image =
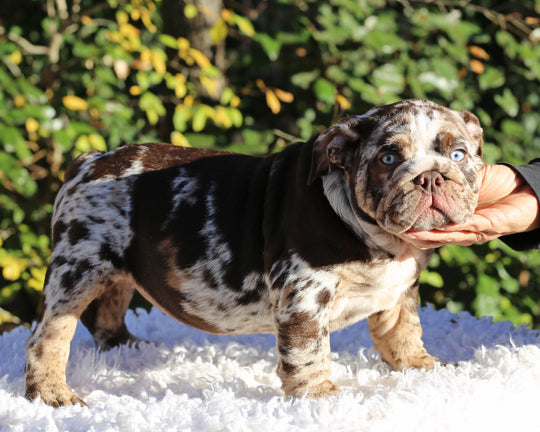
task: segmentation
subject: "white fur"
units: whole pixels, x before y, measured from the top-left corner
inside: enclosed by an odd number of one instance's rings
[[[155,343],[141,345],[140,349],[123,347],[104,352],[96,348],[89,333],[80,324],[72,344],[72,358],[67,368],[68,379],[75,391],[85,399],[89,407],[70,406],[59,409],[26,400],[23,395],[24,345],[30,331],[23,327],[0,335],[0,430],[5,431],[155,431],[251,431],[264,432],[349,431],[376,432],[385,431],[418,432],[448,431],[453,432],[533,430],[538,421],[538,390],[540,386],[540,339],[537,331],[522,328],[516,329],[508,322],[493,323],[489,318],[478,320],[466,313],[455,315],[446,311],[420,310],[420,317],[424,325],[424,338],[429,351],[450,364],[427,372],[422,370],[391,371],[374,350],[365,320],[332,336],[332,379],[345,390],[339,396],[320,400],[286,398],[279,389],[280,382],[275,370],[277,355],[274,337],[270,335],[212,336],[183,325],[153,309],[149,314],[141,310],[127,314],[127,325],[136,335]]]

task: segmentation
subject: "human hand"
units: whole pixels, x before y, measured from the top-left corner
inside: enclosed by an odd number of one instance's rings
[[[485,242],[505,235],[528,231],[540,227],[540,209],[538,199],[532,190],[517,172],[505,165],[486,165],[480,172],[480,182],[479,198],[477,208],[468,222],[458,225],[450,225],[431,231],[409,231],[399,236],[420,249],[429,249],[439,247],[446,244],[455,244],[467,246],[472,244]]]

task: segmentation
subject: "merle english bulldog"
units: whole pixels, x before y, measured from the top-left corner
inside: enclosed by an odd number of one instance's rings
[[[80,157],[70,166],[56,200],[53,219],[53,248],[45,283],[43,313],[27,344],[26,395],[56,406],[84,402],[67,387],[65,373],[71,341],[79,316],[98,344],[107,347],[136,340],[125,327],[124,316],[135,288],[159,309],[187,325],[215,334],[275,333],[279,355],[278,372],[286,395],[320,397],[336,394],[340,389],[329,380],[331,368],[330,333],[367,317],[375,348],[394,369],[413,367],[432,368],[435,360],[423,347],[418,310],[418,277],[431,255],[399,239],[400,232],[433,229],[451,222],[461,223],[471,216],[477,201],[477,173],[481,166],[482,133],[477,117],[466,111],[457,112],[424,100],[409,100],[375,108],[363,115],[345,118],[307,143],[293,144],[280,153],[263,158],[160,144],[129,145],[107,153],[94,151]]]

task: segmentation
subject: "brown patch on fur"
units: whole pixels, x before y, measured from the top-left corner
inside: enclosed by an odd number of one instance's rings
[[[287,349],[303,347],[307,340],[314,339],[318,337],[320,326],[319,320],[314,319],[308,312],[293,312],[288,321],[278,324],[278,332],[280,344]]]
[[[165,263],[165,281],[169,288],[167,291],[177,293],[177,296],[170,296],[159,299],[154,298],[155,293],[150,295],[145,288],[139,290],[141,294],[165,313],[186,324],[203,331],[214,334],[222,334],[226,333],[224,330],[208,322],[202,318],[186,311],[186,302],[189,302],[189,298],[182,292],[182,286],[189,282],[193,281],[194,277],[187,271],[181,272],[177,271],[175,259],[177,255],[178,251],[173,245],[172,239],[166,239],[160,243],[157,249],[159,253],[163,258]]]

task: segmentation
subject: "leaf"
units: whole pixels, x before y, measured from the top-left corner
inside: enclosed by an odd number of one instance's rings
[[[258,34],[253,37],[261,46],[270,60],[274,61],[278,59],[282,46],[282,41],[267,34]]]
[[[481,74],[478,78],[480,89],[485,91],[486,90],[500,87],[505,84],[506,79],[504,73],[497,68],[489,66],[487,66],[483,74]]]
[[[201,69],[203,69],[207,68],[211,66],[211,62],[210,61],[206,56],[205,54],[198,50],[191,47],[188,51],[189,56],[196,62]]]
[[[470,62],[470,67],[473,72],[477,74],[482,74],[484,71],[484,64],[480,61],[475,59],[471,59]]]
[[[310,86],[313,81],[318,78],[320,74],[318,70],[309,71],[301,72],[294,74],[291,78],[291,82],[298,87],[302,89],[307,90]]]
[[[16,158],[5,152],[0,151],[0,180],[5,175],[9,180],[17,192],[26,197],[29,197],[35,194],[37,190],[37,184],[30,176],[27,170],[20,166]]]
[[[171,143],[176,146],[188,147],[192,147],[191,146],[189,142],[185,136],[181,133],[177,131],[173,131],[171,134]]]
[[[268,107],[269,107],[273,114],[278,114],[281,110],[281,104],[278,98],[273,90],[269,88],[265,88],[266,103]]]
[[[294,96],[292,93],[279,89],[275,88],[273,89],[277,97],[282,101],[286,103],[292,103],[294,100]]]
[[[184,105],[177,105],[177,106],[173,115],[173,123],[175,130],[182,132],[186,131],[189,121],[192,117],[192,108],[188,106]]]
[[[209,106],[205,105],[201,105],[196,107],[194,111],[193,117],[192,124],[193,131],[198,132],[202,131],[205,128],[208,118],[214,117],[214,110]]]
[[[212,27],[209,32],[213,45],[217,45],[224,41],[227,36],[228,30],[226,23],[223,19],[219,19]]]
[[[328,104],[333,104],[335,99],[335,89],[334,84],[324,78],[318,78],[315,82],[313,86],[314,93],[318,100]]]
[[[2,275],[4,279],[11,281],[15,281],[19,279],[23,271],[26,270],[27,266],[26,260],[12,256],[8,256],[4,258],[0,264],[2,268]]]
[[[177,38],[167,34],[162,34],[158,36],[158,40],[165,46],[172,49],[178,49],[179,46]]]
[[[380,92],[386,95],[397,95],[403,91],[405,84],[405,80],[403,74],[403,68],[397,64],[388,63],[374,70],[372,74],[372,81],[374,85],[378,90]]]
[[[215,121],[216,125],[217,125],[223,128],[227,129],[231,128],[233,124],[228,112],[226,108],[222,106],[217,106],[215,110],[216,110]]]
[[[343,95],[339,94],[336,97],[336,101],[339,105],[341,110],[347,110],[351,108],[351,103]]]
[[[89,106],[86,100],[83,99],[79,97],[71,95],[72,96],[67,96],[63,97],[62,101],[64,106],[70,110],[73,111],[78,111],[87,110]]]
[[[420,275],[419,282],[422,284],[428,284],[434,287],[438,288],[442,288],[444,285],[444,281],[442,277],[439,273],[431,271],[425,270],[423,271],[422,271]]]
[[[155,125],[159,121],[159,117],[166,114],[166,110],[159,98],[151,92],[145,92],[139,100],[139,107],[144,111],[145,111],[150,124]]]
[[[233,13],[232,16],[232,20],[238,27],[240,31],[244,34],[249,37],[253,37],[255,35],[255,31],[253,26],[251,22],[246,18],[239,15]]]
[[[468,47],[468,49],[469,53],[474,56],[481,59],[485,60],[489,60],[490,56],[484,49],[480,47],[475,45],[472,45]]]
[[[184,8],[184,14],[186,18],[191,19],[197,16],[198,14],[198,10],[196,6],[192,4],[187,4]]]
[[[519,104],[516,98],[512,92],[509,88],[505,88],[502,94],[496,94],[494,97],[495,102],[511,117],[515,117],[519,112]]]

